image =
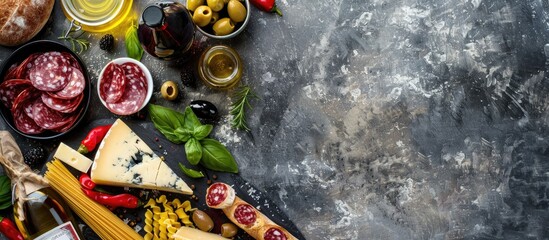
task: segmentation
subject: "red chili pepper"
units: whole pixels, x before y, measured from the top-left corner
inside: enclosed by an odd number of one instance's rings
[[[282,12],[278,9],[276,5],[275,0],[251,0],[250,2],[259,9],[266,12],[276,12],[278,15],[283,16]]]
[[[81,144],[78,149],[78,152],[85,154],[89,152],[94,150],[97,145],[101,142],[112,125],[102,125],[104,126],[100,126],[93,128],[81,142]]]
[[[112,195],[83,188],[82,190],[88,197],[101,204],[106,205],[113,208],[119,207],[130,208],[136,208],[142,205],[138,198],[130,194],[126,193],[116,195]]]
[[[9,240],[24,240],[23,236],[12,221],[8,218],[2,217],[0,217],[0,232],[6,236]]]
[[[84,173],[82,173],[79,178],[79,183],[80,181],[81,186],[87,189],[92,190],[94,189],[96,185],[92,180],[88,174]]]

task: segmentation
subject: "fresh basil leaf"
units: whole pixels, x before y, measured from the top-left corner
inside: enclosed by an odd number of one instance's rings
[[[202,155],[201,164],[205,167],[212,170],[226,172],[234,173],[238,173],[238,167],[236,162],[233,157],[227,149],[219,142],[213,139],[205,138],[200,141],[202,148]]]
[[[179,163],[179,166],[183,173],[189,177],[194,178],[200,178],[204,177],[203,173],[200,171],[195,170],[187,168],[183,165],[184,164]]]
[[[190,107],[186,107],[184,114],[185,118],[184,119],[184,127],[189,130],[192,131],[194,131],[194,129],[202,125],[197,117]]]
[[[12,205],[11,198],[11,182],[8,176],[3,175],[1,176],[0,177],[0,210],[6,209]]]
[[[125,42],[126,50],[128,57],[135,59],[139,61],[140,61],[144,52],[139,41],[137,33],[137,28],[136,26],[132,24],[128,29],[125,34]]]
[[[192,132],[193,137],[197,139],[197,140],[201,140],[208,136],[212,130],[213,128],[213,126],[209,124],[205,124],[207,125],[202,125],[198,127],[194,128],[193,133]]]
[[[11,199],[8,201],[6,201],[0,204],[0,210],[3,210],[9,208],[11,205],[12,207]]]
[[[178,139],[184,142],[187,142],[192,136],[192,132],[182,127],[179,127],[175,129],[174,134],[177,135]]]
[[[185,148],[187,159],[192,165],[197,165],[200,161],[202,157],[203,152],[202,149],[200,142],[196,139],[194,138],[190,138],[185,144]]]
[[[184,115],[181,113],[171,109],[157,105],[149,104],[149,111],[150,117],[156,128],[169,140],[174,143],[179,144],[185,142],[181,140],[181,136],[180,138],[175,131],[177,128],[181,128],[184,124]]]

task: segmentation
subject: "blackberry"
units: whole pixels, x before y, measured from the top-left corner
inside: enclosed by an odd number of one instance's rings
[[[100,49],[101,49],[105,51],[109,51],[109,52],[113,50],[114,46],[114,38],[112,34],[105,34],[101,39],[99,45],[100,43]]]
[[[24,160],[25,164],[26,164],[33,169],[38,169],[45,161],[47,157],[47,153],[45,149],[42,147],[35,147],[25,152],[24,156]]]
[[[194,88],[196,83],[193,73],[189,71],[182,70],[180,73],[180,75],[181,81],[183,85],[190,88]]]

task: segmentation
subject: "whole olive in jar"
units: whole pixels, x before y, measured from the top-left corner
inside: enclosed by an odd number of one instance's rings
[[[197,228],[198,228],[203,231],[208,232],[212,230],[214,226],[213,220],[211,218],[208,214],[198,209],[193,211],[192,218],[193,222]]]
[[[244,21],[246,17],[247,11],[245,7],[240,1],[236,0],[230,0],[228,4],[227,5],[227,9],[230,19],[235,22],[242,22]]]
[[[216,119],[218,115],[218,111],[215,105],[212,103],[208,101],[202,100],[196,100],[191,102],[189,106],[196,116],[203,119],[214,120]]]
[[[219,20],[213,25],[213,30],[215,34],[216,35],[220,36],[227,35],[233,32],[235,28],[235,25],[233,21],[229,18],[223,18]]]

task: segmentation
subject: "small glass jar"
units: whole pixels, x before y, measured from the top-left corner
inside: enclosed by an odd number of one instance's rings
[[[80,25],[84,31],[93,32],[106,32],[115,28],[127,20],[131,15],[133,0],[111,0],[107,1],[101,0],[60,0],[62,9],[66,17],[70,20],[76,21],[76,24]]]
[[[242,77],[243,67],[242,61],[238,53],[233,49],[224,45],[218,45],[207,48],[201,56],[198,63],[198,73],[202,81],[208,86],[215,89],[229,89],[237,85]]]

